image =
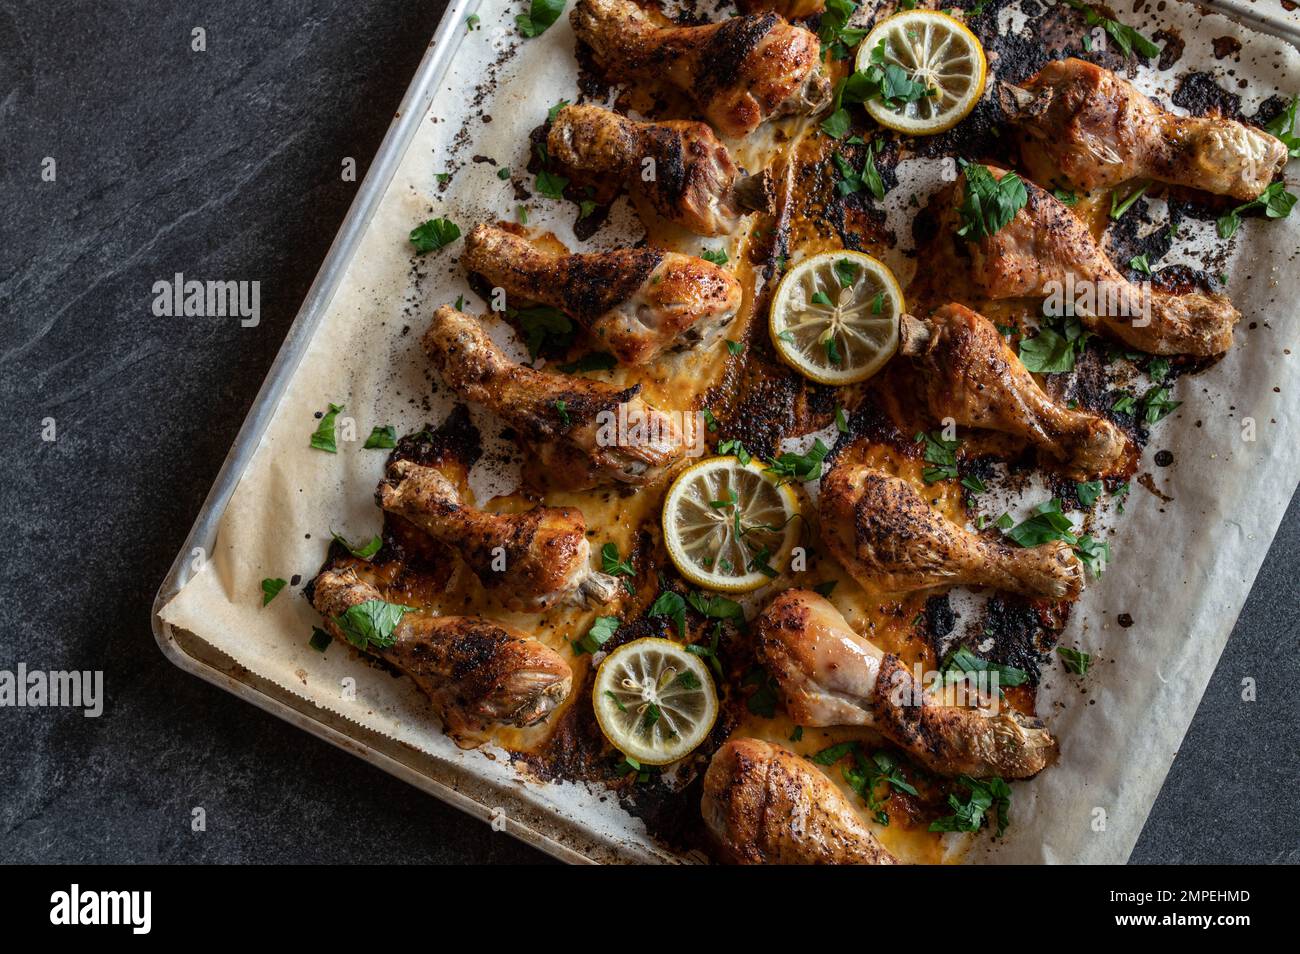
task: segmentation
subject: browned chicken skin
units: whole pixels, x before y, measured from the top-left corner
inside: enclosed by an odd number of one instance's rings
[[[1061,462],[1071,478],[1086,480],[1122,472],[1131,453],[1128,440],[1121,430],[1107,420],[1088,411],[1067,409],[1046,395],[990,321],[960,304],[947,304],[924,320],[902,315],[900,353],[911,356],[922,375],[924,393],[930,412],[936,419],[951,418],[959,425],[1001,431],[1028,440],[1042,453]]]
[[[449,387],[468,400],[489,408],[514,428],[518,439],[532,450],[526,475],[536,483],[582,489],[608,482],[639,484],[649,480],[685,453],[684,439],[673,419],[649,406],[637,394],[639,386],[623,389],[581,377],[537,371],[510,360],[490,339],[477,320],[447,305],[440,307],[422,341],[425,350]],[[629,424],[625,429],[616,426],[620,418]]]
[[[1287,146],[1261,129],[1219,117],[1183,117],[1164,110],[1129,83],[1112,72],[1082,60],[1071,58],[1050,62],[1020,87],[1003,84],[1000,97],[1004,110],[1019,129],[1022,157],[1032,176],[1039,182],[1057,182],[1087,191],[1114,187],[1135,178],[1146,178],[1246,200],[1257,198],[1287,163]]]
[[[578,38],[591,47],[595,60],[608,79],[618,82],[667,82],[689,95],[706,119],[725,136],[744,137],[766,120],[784,115],[816,112],[830,101],[830,84],[820,71],[820,43],[815,35],[771,12],[730,18],[715,24],[685,27],[660,25],[631,0],[579,0],[569,16]]]
[[[662,217],[700,235],[713,236],[733,232],[743,215],[735,189],[738,171],[727,150],[707,124],[691,121],[640,122],[599,107],[570,105],[559,111],[548,133],[548,153],[578,180],[607,187],[612,180],[624,185]]]
[[[550,648],[505,625],[480,617],[436,616],[426,612],[407,612],[393,630],[391,646],[370,645],[367,650],[386,660],[411,678],[430,700],[450,734],[476,733],[496,724],[527,726],[542,721],[569,696],[573,674],[565,660]],[[326,628],[339,640],[347,639],[335,620],[352,606],[383,598],[376,587],[359,579],[353,570],[325,570],[314,582],[313,604],[324,618]]]
[[[468,235],[461,263],[510,295],[559,308],[576,321],[623,364],[634,365],[649,362],[666,350],[709,343],[735,314],[743,298],[740,285],[728,271],[703,259],[650,247],[621,249],[602,253],[556,255],[507,229],[479,224]]]
[[[956,234],[960,221],[958,210],[965,194],[965,174],[961,174],[941,207],[938,242],[950,244],[956,258],[968,257],[970,277],[977,294],[987,299],[1041,298],[1093,289],[1095,300],[1092,309],[1075,302],[1075,312],[1085,326],[1150,354],[1210,357],[1224,353],[1231,347],[1233,330],[1241,315],[1224,295],[1193,293],[1178,295],[1154,289],[1145,297],[1140,288],[1124,279],[1092,237],[1087,227],[1053,196],[1026,179],[1027,203],[1003,229],[970,243]],[[999,180],[1007,171],[989,165],[990,173]],[[1146,301],[1148,314],[1142,314],[1142,301]]]
[[[823,538],[832,553],[862,586],[891,594],[952,585],[988,586],[1028,596],[1074,600],[1083,586],[1083,568],[1070,546],[1061,540],[1023,549],[967,531],[939,514],[905,481],[860,464],[844,463],[834,467],[821,484],[819,504]]]
[[[805,726],[861,725],[874,728],[933,773],[949,776],[1028,778],[1040,772],[1055,756],[1057,744],[1038,719],[1025,716],[1005,705],[999,708],[954,706],[926,691],[895,654],[886,654],[855,632],[829,601],[811,591],[790,589],[776,597],[756,620],[759,657],[779,683],[787,712],[797,724]]]
[[[730,862],[741,864],[897,864],[896,858],[883,848],[843,794],[812,764],[778,745],[744,737],[727,742],[714,755],[705,776],[701,809],[705,822]]]
[[[436,469],[403,460],[395,462],[376,493],[383,510],[402,516],[438,540],[457,549],[468,567],[486,588],[501,593],[510,607],[533,610],[542,609],[561,601],[578,602],[586,598],[605,603],[614,598],[618,587],[615,578],[593,570],[584,516],[577,508],[540,506],[519,514],[493,514],[462,504],[455,485]]]

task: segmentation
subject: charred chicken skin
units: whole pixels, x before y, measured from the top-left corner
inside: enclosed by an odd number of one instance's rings
[[[1048,398],[991,322],[962,304],[947,304],[923,321],[907,314],[902,316],[900,353],[911,356],[922,377],[923,394],[934,419],[952,418],[959,425],[1005,432],[1029,441],[1044,455],[1061,463],[1070,477],[1086,480],[1121,472],[1130,456],[1130,444],[1122,431],[1106,419],[1087,411],[1070,409]]]
[[[1071,58],[1050,62],[1021,87],[1003,84],[999,95],[1003,108],[1018,129],[1022,157],[1031,174],[1040,182],[1060,182],[1087,191],[1112,188],[1135,178],[1151,179],[1245,200],[1257,198],[1287,163],[1287,148],[1280,140],[1260,129],[1221,117],[1183,117],[1163,109],[1115,73],[1079,59]]]
[[[705,822],[729,861],[740,864],[847,864],[870,865],[897,864],[896,858],[883,848],[843,794],[814,765],[778,745],[744,737],[727,742],[714,755],[706,773],[701,808]]]
[[[579,602],[587,598],[605,603],[615,597],[618,587],[615,578],[593,570],[584,516],[577,508],[540,506],[519,514],[493,514],[463,504],[455,485],[436,469],[404,460],[395,462],[376,493],[383,510],[405,518],[436,539],[456,549],[484,587],[502,594],[508,607],[531,610],[542,609],[561,601]]]
[[[907,482],[863,465],[847,463],[834,467],[822,483],[819,502],[822,536],[831,552],[861,585],[879,592],[901,593],[953,585],[987,586],[1032,597],[1074,600],[1083,586],[1083,568],[1070,546],[1061,540],[1023,549],[967,531],[934,511]]]
[[[423,339],[424,349],[448,386],[467,400],[490,409],[513,427],[519,440],[533,451],[526,474],[536,483],[583,489],[609,482],[646,483],[685,453],[684,439],[673,419],[645,403],[637,394],[639,386],[624,389],[574,376],[539,371],[511,361],[491,340],[477,320],[447,305],[440,307]]]
[[[711,342],[736,313],[743,295],[739,284],[728,271],[703,259],[650,247],[622,249],[599,253],[556,255],[509,230],[480,224],[468,236],[462,264],[511,296],[549,305],[568,314],[625,365],[645,364],[670,349],[683,349]]]
[[[1004,705],[999,708],[946,705],[943,699],[927,692],[896,655],[885,653],[856,633],[828,600],[811,591],[792,589],[777,596],[756,620],[759,657],[778,682],[788,714],[799,726],[863,725],[876,730],[906,751],[929,771],[946,776],[1025,778],[1038,774],[1054,757],[1058,747],[1039,719],[1025,716]]]
[[[365,650],[383,658],[412,679],[429,698],[451,735],[480,732],[493,725],[530,726],[543,720],[569,696],[573,674],[563,658],[545,645],[505,625],[481,617],[439,616],[414,610],[403,615],[386,646],[371,642]],[[324,618],[326,628],[339,640],[348,639],[337,621],[352,607],[383,598],[376,587],[359,579],[353,570],[331,569],[320,574],[314,584],[313,604]]]
[[[1102,332],[1148,354],[1210,357],[1224,353],[1231,347],[1233,330],[1241,315],[1224,295],[1193,293],[1178,295],[1154,289],[1144,296],[1143,290],[1124,279],[1092,237],[1088,229],[1063,203],[1031,182],[1024,181],[1028,202],[1004,228],[970,243],[955,233],[961,222],[959,208],[965,196],[966,184],[964,172],[954,185],[942,209],[939,242],[951,242],[957,259],[966,258],[976,293],[988,299],[1045,298],[1072,289],[1095,289],[1093,307],[1075,302],[1074,311],[1088,329]],[[1007,171],[989,165],[989,172],[999,180]]]
[[[560,110],[548,131],[548,153],[578,181],[607,187],[611,180],[621,183],[662,217],[700,235],[715,236],[733,232],[743,215],[736,189],[738,171],[728,151],[706,123],[690,121],[640,122],[599,107],[569,105]]]
[[[730,18],[719,23],[699,26],[660,25],[631,0],[578,0],[570,16],[576,35],[592,49],[595,61],[609,79],[616,82],[666,82],[687,93],[707,120],[724,136],[743,137],[767,120],[786,115],[816,112],[830,101],[830,84],[820,71],[820,43],[815,35],[772,12]]]

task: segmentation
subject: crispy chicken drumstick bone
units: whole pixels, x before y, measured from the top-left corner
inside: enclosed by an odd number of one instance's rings
[[[897,864],[896,859],[883,848],[843,794],[810,763],[778,745],[744,737],[727,742],[714,755],[706,773],[701,808],[704,820],[729,861],[742,864]]]
[[[673,418],[649,406],[637,394],[638,386],[625,389],[578,377],[537,371],[510,360],[491,340],[477,320],[448,306],[440,307],[423,339],[424,349],[448,386],[466,399],[490,409],[514,428],[518,439],[532,450],[526,474],[539,484],[552,483],[576,489],[612,482],[643,484],[686,452],[685,440]]]
[[[1183,117],[1163,109],[1113,72],[1073,57],[1049,63],[1021,87],[1002,83],[999,97],[1005,112],[1018,128],[1022,156],[1031,174],[1039,182],[1061,182],[1086,191],[1111,188],[1133,179],[1146,178],[1246,200],[1257,198],[1287,163],[1287,146],[1261,129],[1219,117]]]
[[[760,177],[737,181],[738,171],[728,151],[707,124],[690,121],[639,122],[599,107],[570,105],[561,109],[551,125],[547,142],[549,155],[566,168],[575,180],[607,190],[611,180],[624,185],[662,217],[700,235],[714,236],[733,232],[747,208],[754,208],[762,187]]]
[[[757,619],[759,657],[780,684],[787,712],[797,724],[807,726],[861,725],[875,728],[932,772],[948,776],[1027,778],[1040,772],[1054,757],[1057,745],[1040,720],[1022,715],[1004,704],[1000,709],[948,705],[924,689],[895,654],[886,654],[854,631],[830,602],[811,591],[791,589],[778,596]]]
[[[467,270],[480,274],[494,286],[504,288],[508,296],[555,306],[575,320],[624,365],[645,364],[669,348],[686,348],[709,343],[735,314],[743,298],[740,285],[728,271],[703,259],[649,247],[623,249],[598,253],[557,255],[506,229],[480,224],[468,236],[462,262]]]
[[[1178,295],[1156,289],[1150,290],[1148,314],[1141,314],[1142,290],[1124,279],[1094,240],[1086,225],[1056,198],[1028,180],[1023,182],[1029,200],[1005,227],[969,243],[955,231],[962,226],[959,209],[968,189],[964,171],[941,206],[938,242],[950,242],[956,258],[968,257],[970,276],[978,294],[990,299],[1046,298],[1070,289],[1095,289],[1095,304],[1091,311],[1075,302],[1075,313],[1090,330],[1103,332],[1149,354],[1210,357],[1221,354],[1231,348],[1233,328],[1241,315],[1224,295],[1193,293]],[[988,166],[993,177],[1000,180],[1007,170]],[[1123,308],[1111,308],[1112,301],[1123,304]]]
[[[786,115],[814,113],[830,102],[830,83],[820,70],[820,43],[815,35],[771,12],[730,18],[719,23],[697,26],[660,25],[631,0],[579,0],[569,17],[579,39],[591,47],[595,60],[608,79],[618,82],[666,81],[689,95],[706,119],[725,136],[744,137],[766,120]]]
[[[859,583],[869,589],[890,593],[903,593],[939,586],[961,585],[987,586],[1028,596],[1075,600],[1083,587],[1083,567],[1068,544],[1059,540],[1023,549],[967,531],[934,511],[906,481],[867,467],[846,462],[833,468],[821,485],[819,505],[823,539],[833,554]]]
[[[450,733],[477,732],[496,724],[527,726],[544,720],[569,694],[573,674],[564,659],[545,645],[509,627],[482,617],[436,616],[426,612],[407,612],[393,629],[391,645],[370,644],[368,649],[412,678],[431,701]],[[336,620],[354,606],[382,599],[380,591],[350,570],[327,570],[315,579],[313,605],[323,615],[326,626],[337,639],[347,639]]]
[[[1122,431],[1106,419],[1085,410],[1070,410],[1047,396],[991,322],[962,304],[947,304],[924,320],[902,315],[900,352],[911,357],[923,376],[923,388],[929,411],[936,419],[951,418],[959,425],[1001,431],[1027,440],[1042,453],[1063,463],[1070,477],[1087,480],[1121,471],[1129,457],[1129,443]]]
[[[584,516],[577,508],[540,506],[519,514],[490,513],[464,505],[454,484],[436,469],[404,460],[394,463],[376,492],[383,509],[405,518],[436,539],[457,549],[484,587],[505,593],[508,605],[531,610],[544,608],[562,600],[607,602],[615,597],[619,585],[613,577],[593,570]]]

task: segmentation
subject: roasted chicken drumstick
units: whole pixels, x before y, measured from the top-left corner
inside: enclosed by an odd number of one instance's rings
[[[1083,567],[1068,544],[1059,540],[1024,549],[970,532],[934,511],[906,481],[859,464],[846,462],[834,467],[821,485],[819,502],[822,536],[831,552],[861,585],[879,592],[900,593],[952,585],[988,586],[1032,597],[1074,600],[1083,586]]]
[[[1075,303],[1075,312],[1088,329],[1103,332],[1149,354],[1210,357],[1221,354],[1231,348],[1233,328],[1241,315],[1224,295],[1193,293],[1178,295],[1154,289],[1146,296],[1118,272],[1084,225],[1061,201],[1029,181],[1023,181],[1029,199],[1006,227],[969,243],[955,232],[961,225],[959,208],[966,194],[966,173],[958,178],[941,213],[940,241],[954,243],[956,257],[968,256],[971,279],[979,294],[990,299],[1045,298],[1070,288],[1095,290],[1096,306],[1090,310]],[[989,166],[989,172],[999,180],[1007,171]],[[1140,314],[1144,300],[1149,314]]]
[[[514,428],[518,440],[533,450],[527,473],[538,483],[550,483],[575,489],[611,482],[638,484],[648,481],[685,452],[683,436],[671,417],[647,405],[637,394],[639,386],[625,389],[578,377],[537,371],[510,360],[491,340],[475,319],[448,306],[440,307],[423,339],[424,349],[448,386],[471,402],[488,407]]]
[[[733,232],[743,215],[736,192],[737,169],[728,151],[707,124],[690,121],[645,122],[632,120],[600,107],[569,105],[560,110],[552,124],[547,139],[548,153],[579,181],[608,188],[611,179],[624,185],[662,217],[700,235],[713,236]]]
[[[830,602],[812,591],[790,589],[775,598],[757,619],[758,655],[780,686],[787,712],[797,724],[805,726],[861,725],[874,728],[933,773],[949,776],[1028,778],[1042,770],[1056,754],[1056,743],[1041,722],[1004,705],[998,709],[945,705],[942,699],[927,692],[895,654],[886,654],[854,631]]]
[[[812,764],[778,745],[744,737],[727,742],[714,755],[706,773],[701,808],[704,820],[730,862],[742,864],[897,864],[896,858],[883,848],[843,794]]]
[[[1257,198],[1287,163],[1287,146],[1261,129],[1219,117],[1183,117],[1164,110],[1115,73],[1079,59],[1071,58],[1050,62],[1021,87],[1003,83],[999,96],[1004,110],[1018,128],[1022,158],[1034,179],[1046,183],[1057,182],[1087,191],[1114,187],[1132,179],[1147,178],[1246,200]]]
[[[950,417],[959,425],[1001,431],[1028,440],[1042,453],[1063,463],[1069,476],[1085,481],[1120,471],[1129,455],[1129,443],[1122,431],[1106,419],[1085,410],[1073,410],[1056,403],[1044,393],[993,324],[979,314],[959,304],[947,304],[924,320],[902,315],[900,353],[911,356],[923,379],[922,387],[931,414],[937,419]]]
[[[494,724],[526,726],[541,722],[568,697],[573,673],[563,658],[545,645],[497,622],[480,617],[437,616],[416,610],[403,615],[385,644],[369,643],[366,650],[388,661],[413,679],[430,700],[450,733],[479,732]],[[325,570],[314,582],[313,605],[323,615],[326,627],[337,639],[348,639],[338,621],[350,608],[382,599],[379,589],[359,579],[353,570]]]
[[[402,516],[438,540],[457,549],[467,565],[485,587],[503,594],[511,607],[532,610],[541,609],[563,600],[607,602],[614,598],[619,586],[613,577],[593,570],[584,516],[577,508],[540,506],[519,514],[488,513],[463,504],[455,485],[437,470],[403,460],[395,462],[376,493],[383,510]]]
[[[462,264],[511,296],[557,307],[576,321],[623,364],[634,365],[649,362],[669,348],[686,348],[711,341],[735,314],[743,298],[740,285],[728,271],[703,259],[650,247],[621,249],[602,253],[557,255],[508,230],[480,223],[467,237]]]
[[[579,39],[591,47],[596,62],[608,79],[617,82],[666,81],[686,93],[709,122],[724,136],[743,137],[767,120],[785,115],[816,112],[830,101],[830,84],[820,70],[820,43],[812,32],[792,25],[776,13],[734,17],[715,24],[692,26],[661,25],[631,0],[579,0],[569,17]]]

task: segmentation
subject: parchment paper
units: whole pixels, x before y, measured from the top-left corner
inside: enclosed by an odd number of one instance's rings
[[[401,434],[443,418],[451,406],[445,397],[429,402],[429,381],[418,341],[434,308],[468,291],[457,244],[413,263],[407,233],[426,218],[447,215],[465,231],[477,221],[515,217],[514,189],[477,155],[521,171],[527,163],[527,135],[559,98],[576,99],[574,39],[566,18],[496,66],[500,51],[518,44],[512,21],[521,4],[487,0],[478,9],[482,29],[467,32],[443,82],[221,521],[216,548],[208,563],[163,610],[164,621],[202,637],[244,666],[322,707],[444,759],[466,762],[551,810],[641,847],[632,857],[666,857],[645,837],[641,823],[580,786],[525,783],[491,750],[461,751],[446,738],[414,685],[360,663],[338,642],[322,655],[307,645],[318,618],[294,586],[263,609],[259,584],[264,577],[311,577],[322,561],[333,529],[353,541],[368,540],[380,527],[373,496],[387,453],[360,447],[374,425],[393,424]],[[1040,711],[1063,746],[1060,763],[1014,791],[1013,826],[1000,844],[981,839],[968,860],[1117,863],[1128,857],[1295,488],[1300,462],[1293,363],[1300,341],[1294,305],[1300,214],[1280,222],[1247,221],[1232,240],[1227,291],[1244,316],[1230,354],[1210,371],[1179,380],[1172,396],[1184,404],[1158,428],[1139,468],[1171,502],[1134,483],[1123,516],[1109,535],[1114,562],[1085,592],[1061,641],[1098,655],[1082,696],[1078,683],[1056,678],[1040,692]],[[1190,6],[1171,3],[1160,14],[1121,12],[1122,19],[1147,33],[1173,25],[1187,42],[1179,69],[1205,68],[1240,95],[1247,115],[1272,94],[1300,92],[1300,55],[1286,44]],[[533,198],[529,225],[548,228],[574,249],[571,205]],[[643,232],[623,199],[588,249],[636,240]],[[308,439],[330,402],[342,404],[337,456],[309,448]],[[1159,265],[1197,260],[1197,247],[1218,243],[1211,223],[1190,223],[1178,246]],[[1140,68],[1134,82],[1168,106],[1174,74]],[[471,479],[479,499],[509,490],[511,475],[477,470]],[[1228,35],[1242,40],[1240,57],[1216,61],[1210,40]],[[938,163],[907,174],[938,186]],[[1174,452],[1174,467],[1156,468],[1151,458],[1162,448]],[[1009,8],[1000,27],[1019,30],[1024,17]],[[492,434],[491,416],[474,409],[475,422]],[[1132,627],[1117,625],[1121,612],[1133,615]],[[498,324],[493,336],[509,341],[509,331]],[[1255,441],[1242,439],[1252,420]],[[453,174],[441,188],[436,173]]]

